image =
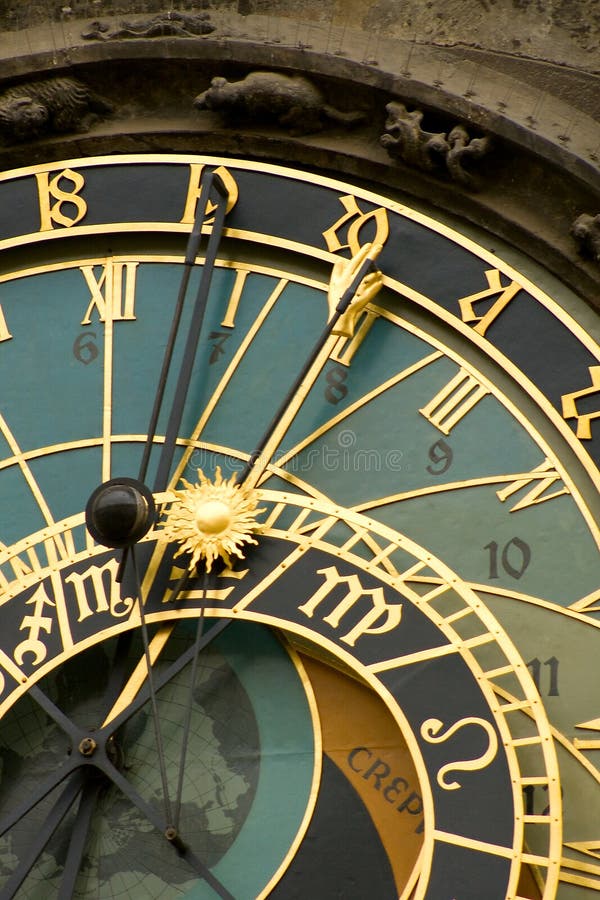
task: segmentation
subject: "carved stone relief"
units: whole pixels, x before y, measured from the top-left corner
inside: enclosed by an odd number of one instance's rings
[[[195,98],[194,105],[197,109],[218,111],[234,124],[252,122],[258,124],[274,124],[294,134],[304,134],[320,131],[329,125],[340,125],[346,127],[353,127],[365,121],[366,115],[359,111],[346,112],[328,104],[322,92],[309,79],[299,75],[291,76],[272,72],[254,71],[238,82],[230,82],[224,77],[214,77],[209,88]]]
[[[92,92],[80,80],[69,78],[53,78],[14,86],[0,93],[0,140],[5,144],[20,142],[55,133],[86,131],[95,117],[108,115],[112,110],[112,106],[102,98]]]
[[[592,258],[595,262],[600,264],[600,214],[594,216],[587,214],[581,214],[574,222],[570,231],[578,243],[582,255]]]
[[[171,36],[182,37],[193,37],[210,34],[215,31],[215,26],[210,23],[210,15],[206,13],[189,15],[170,11],[139,22],[120,21],[116,26],[99,21],[92,22],[86,30],[82,33],[82,37],[87,40],[99,40],[104,41],[137,38],[147,38]]]
[[[491,139],[487,137],[471,137],[466,127],[461,124],[456,125],[447,133],[443,132],[435,133],[424,130],[421,125],[424,115],[422,111],[417,109],[409,111],[404,104],[394,101],[385,106],[388,115],[385,125],[386,131],[379,139],[392,159],[399,159],[407,165],[425,171],[448,174],[452,180],[470,189],[477,189],[478,183],[475,175],[469,167],[488,153],[491,148]]]

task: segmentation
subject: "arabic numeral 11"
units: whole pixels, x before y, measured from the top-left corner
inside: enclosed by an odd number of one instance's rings
[[[559,696],[558,679],[559,661],[554,655],[543,662],[538,658],[534,658],[526,664],[529,669],[539,694],[543,694],[543,688],[547,687],[546,696]],[[542,665],[548,668],[547,678],[542,678]]]

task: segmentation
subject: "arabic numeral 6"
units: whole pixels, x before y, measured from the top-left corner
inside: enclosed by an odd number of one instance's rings
[[[73,344],[73,353],[76,359],[83,364],[87,365],[94,361],[99,356],[99,352],[96,342],[96,333],[86,331],[78,335]]]

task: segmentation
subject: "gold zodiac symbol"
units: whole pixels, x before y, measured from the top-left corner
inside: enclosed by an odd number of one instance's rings
[[[450,727],[443,734],[439,731],[444,727],[444,723],[438,719],[432,718],[424,721],[421,727],[421,736],[430,743],[442,743],[449,739],[461,729],[468,725],[476,725],[482,727],[488,737],[488,747],[482,755],[474,759],[458,761],[444,765],[437,773],[438,784],[445,790],[456,790],[462,786],[456,781],[448,782],[444,779],[448,773],[453,770],[470,771],[476,771],[484,768],[492,762],[496,755],[498,748],[498,741],[496,733],[492,725],[484,719],[473,717],[467,717],[460,720]]]

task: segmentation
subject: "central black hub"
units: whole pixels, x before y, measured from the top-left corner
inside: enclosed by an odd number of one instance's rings
[[[102,545],[112,548],[121,548],[132,545],[145,536],[155,522],[156,508],[151,491],[140,481],[129,478],[116,478],[102,484],[92,493],[86,507],[86,525],[93,538]]]

